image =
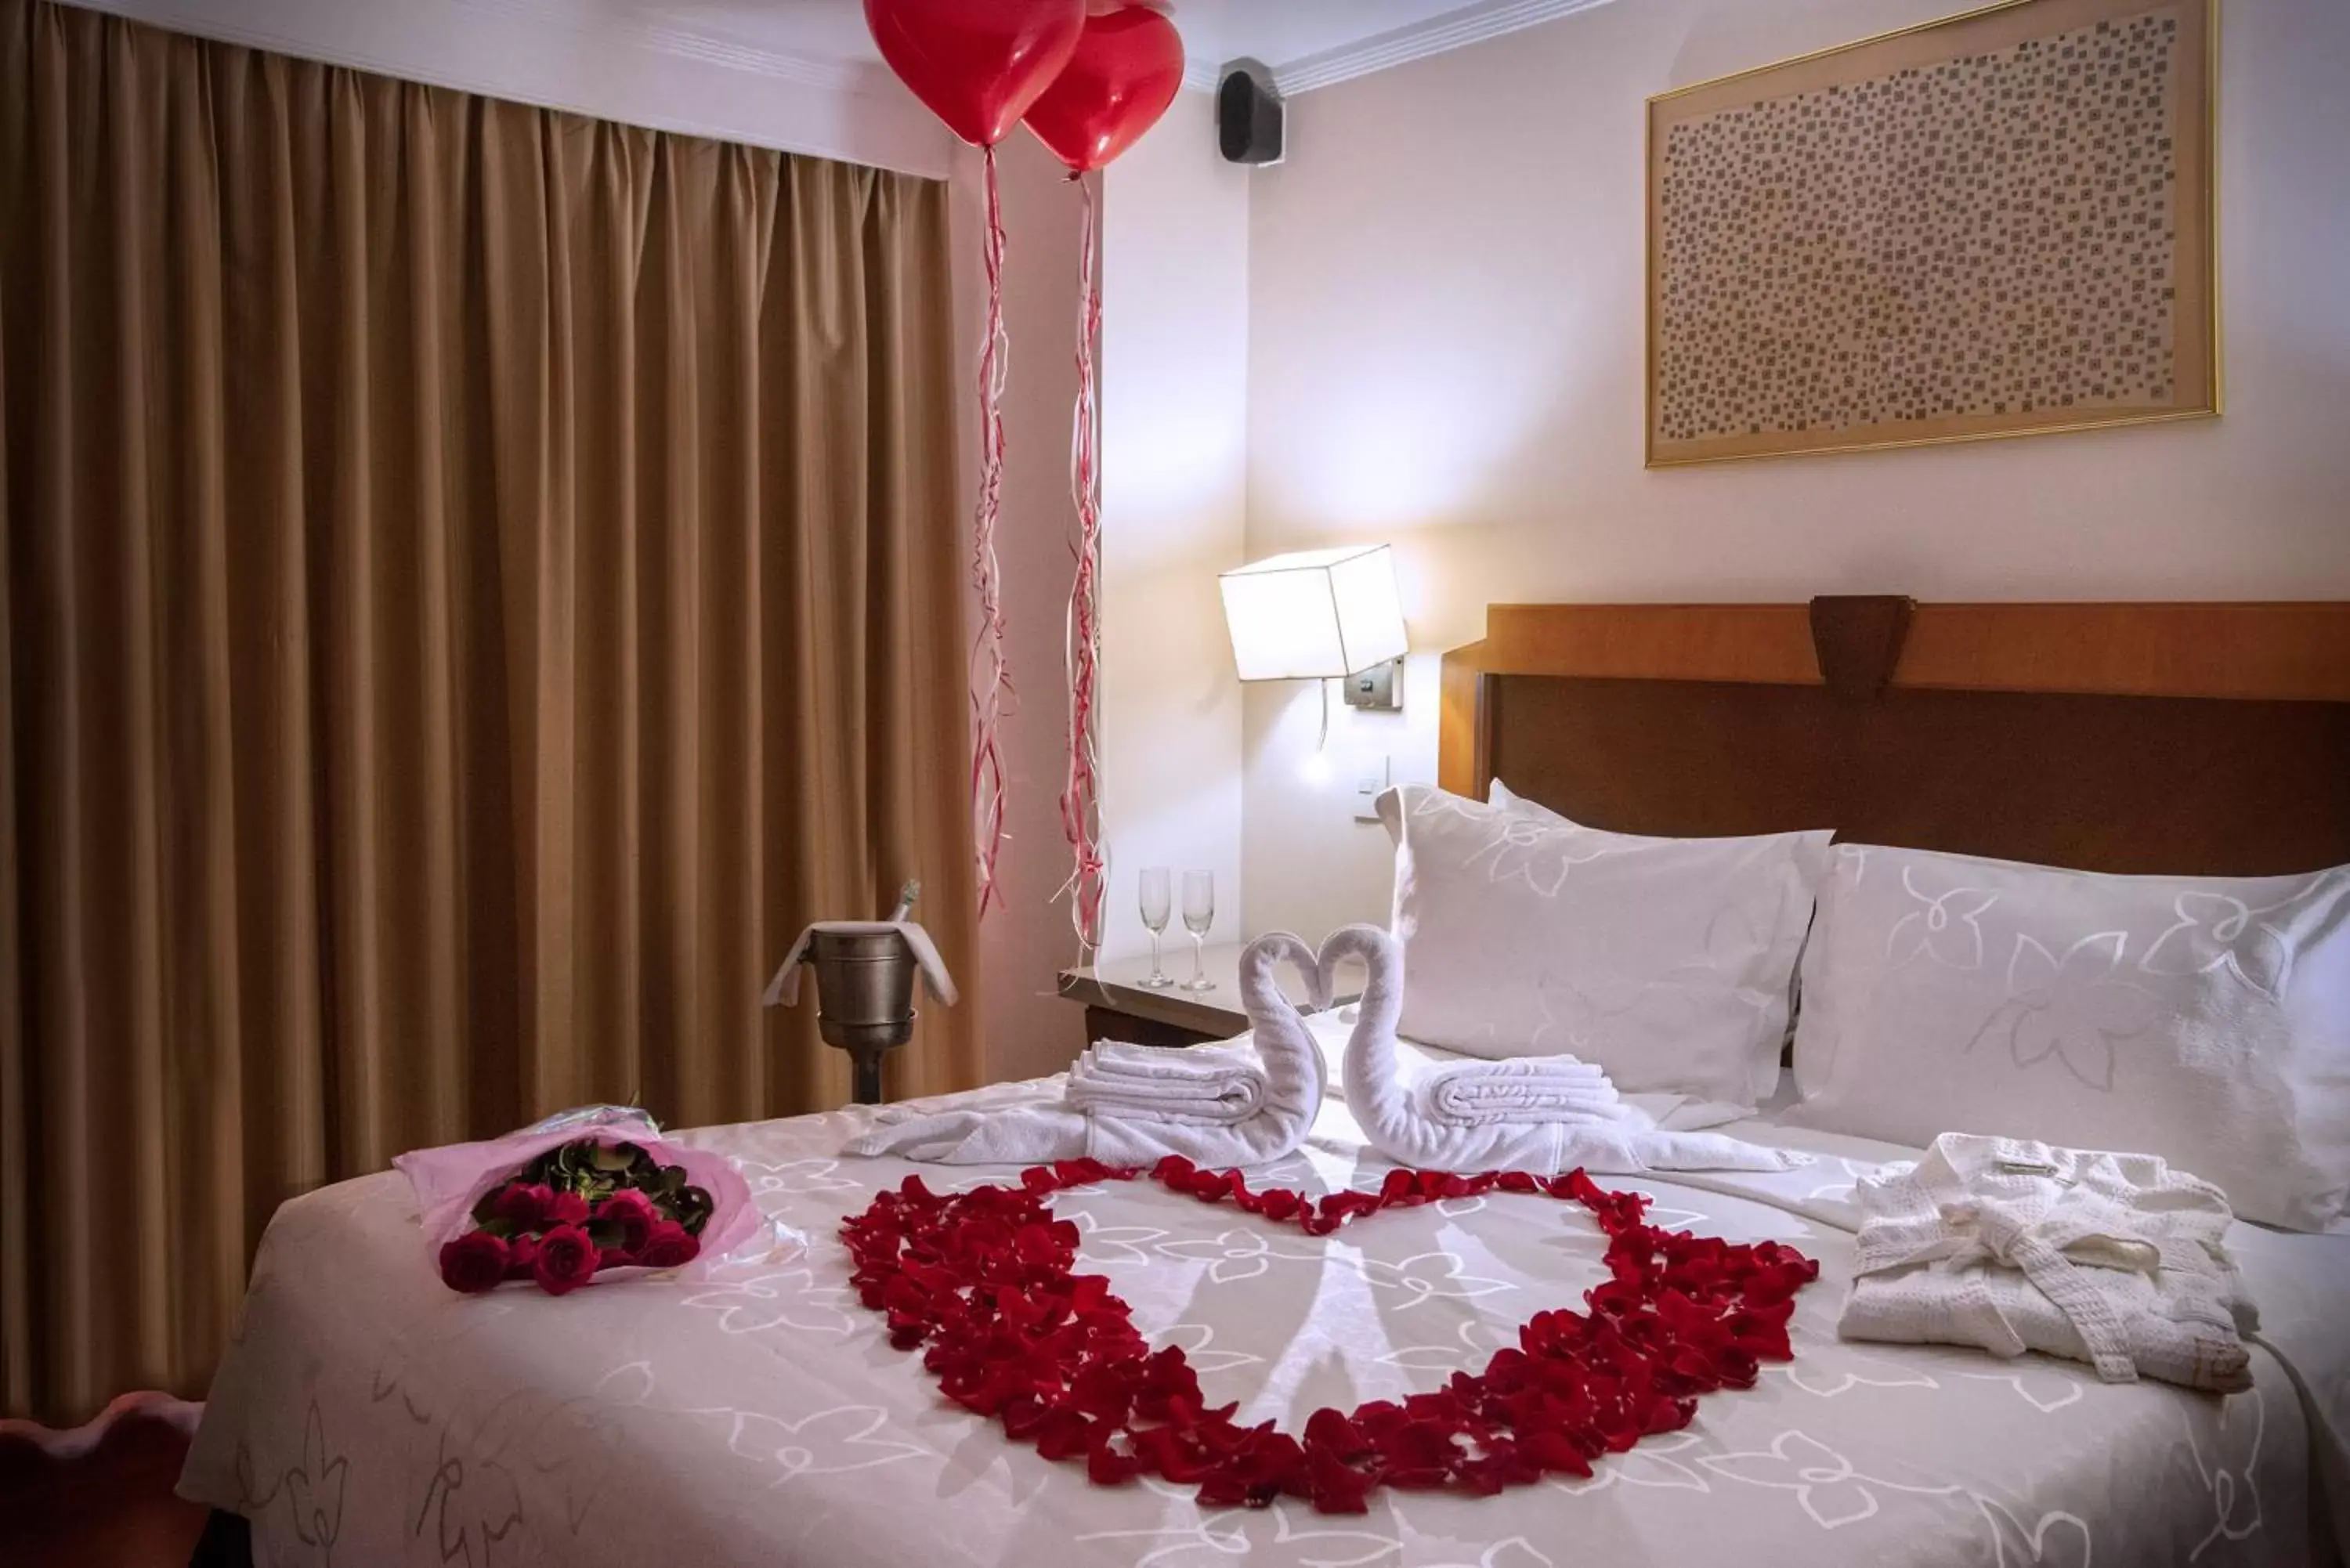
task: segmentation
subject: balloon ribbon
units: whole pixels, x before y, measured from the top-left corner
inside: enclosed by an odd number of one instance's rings
[[[1070,897],[1072,921],[1085,963],[1100,943],[1107,866],[1101,842],[1101,788],[1097,688],[1101,645],[1099,591],[1101,565],[1099,400],[1096,376],[1096,346],[1101,326],[1101,294],[1097,265],[1096,201],[1090,184],[1080,172],[1071,177],[1080,187],[1083,214],[1076,363],[1077,379],[1071,452],[1071,489],[1079,530],[1073,546],[1075,571],[1065,626],[1065,656],[1068,680],[1067,769],[1060,806],[1065,836],[1072,849],[1073,869],[1060,890]]]
[[[983,465],[972,529],[972,583],[979,600],[979,624],[972,658],[971,681],[975,729],[971,784],[980,916],[1004,901],[996,871],[1004,836],[1004,771],[999,734],[1005,696],[1013,691],[1005,656],[1005,626],[996,536],[1005,461],[1004,426],[1001,408],[1008,368],[1008,337],[1003,318],[1003,277],[1006,245],[994,150],[991,145],[984,153],[986,319],[979,370]]]

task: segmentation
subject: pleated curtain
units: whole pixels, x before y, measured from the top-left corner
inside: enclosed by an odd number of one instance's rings
[[[764,978],[806,920],[872,914],[911,876],[951,966],[973,981],[959,566],[947,197],[940,182],[598,121],[192,39],[33,0],[0,0],[0,1407],[74,1421],[128,1387],[202,1393],[264,1224],[281,1200],[416,1147],[504,1131],[563,1106],[633,1100],[675,1127],[803,1112],[846,1099],[847,1067],[804,1017],[760,1012]],[[931,1011],[892,1069],[898,1093],[941,1092],[976,1077],[975,1007]]]

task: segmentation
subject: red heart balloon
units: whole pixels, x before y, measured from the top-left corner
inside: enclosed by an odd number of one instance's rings
[[[993,147],[1007,135],[1066,65],[1085,27],[1087,0],[863,0],[868,26],[884,59],[910,89],[958,136],[975,146]]]
[[[1135,5],[1090,16],[1067,66],[1029,109],[1024,121],[1032,132],[1066,165],[1078,173],[1099,168],[1118,157],[1162,117],[1181,86],[1185,65],[1182,41],[1172,22],[1154,9]]]

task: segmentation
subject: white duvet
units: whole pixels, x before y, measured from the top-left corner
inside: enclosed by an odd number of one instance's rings
[[[1055,1568],[1542,1568],[1547,1564],[1904,1565],[2297,1564],[2331,1559],[2325,1480],[2350,1498],[2341,1439],[2350,1425],[2350,1236],[2288,1236],[2239,1224],[2231,1237],[2265,1322],[2251,1392],[2223,1399],[2153,1383],[2110,1386],[2067,1362],[1839,1343],[1832,1328],[1850,1273],[1853,1177],[1916,1152],[1752,1121],[1729,1130],[1822,1157],[1794,1172],[1606,1180],[1655,1194],[1658,1220],[1735,1240],[1783,1239],[1821,1261],[1821,1278],[1798,1299],[1793,1363],[1767,1367],[1755,1389],[1709,1396],[1691,1427],[1599,1461],[1596,1473],[1482,1500],[1379,1491],[1367,1516],[1326,1518],[1289,1501],[1262,1511],[1203,1509],[1172,1487],[1099,1488],[948,1404],[849,1293],[835,1225],[915,1168],[835,1154],[872,1113],[852,1110],[681,1135],[737,1161],[763,1208],[814,1239],[806,1257],[743,1260],[701,1283],[614,1282],[554,1300],[523,1289],[468,1299],[444,1290],[428,1262],[405,1181],[387,1174],[341,1184],[286,1204],[265,1238],[246,1305],[181,1485],[184,1494],[250,1516],[257,1564],[525,1563],[809,1568],[1050,1563]],[[1405,1395],[1482,1361],[1536,1310],[1572,1305],[1600,1278],[1601,1237],[1578,1206],[1503,1195],[1381,1215],[1319,1241],[1135,1182],[1062,1195],[1056,1206],[1086,1233],[1082,1264],[1108,1275],[1154,1342],[1183,1345],[1211,1397],[1299,1427],[1312,1408]],[[1310,1189],[1376,1186],[1384,1170],[1334,1098],[1305,1150],[1253,1179]],[[1001,1179],[986,1169],[931,1170],[939,1188]],[[984,1089],[957,1104],[1035,1093],[1035,1085]]]

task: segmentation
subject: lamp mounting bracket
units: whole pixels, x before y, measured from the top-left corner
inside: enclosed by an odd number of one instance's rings
[[[1367,711],[1399,711],[1402,705],[1404,680],[1404,659],[1399,657],[1347,676],[1344,680],[1345,703],[1350,707]]]

